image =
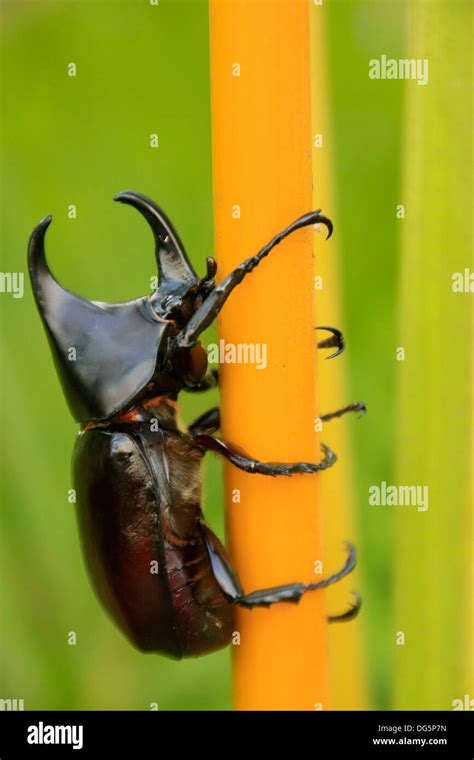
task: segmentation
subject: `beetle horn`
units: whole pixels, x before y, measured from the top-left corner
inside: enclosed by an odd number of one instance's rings
[[[169,324],[154,314],[147,297],[119,303],[110,303],[87,300],[64,288],[52,274],[46,259],[44,239],[52,218],[48,216],[40,221],[31,235],[28,248],[29,269],[34,295],[48,338],[55,363],[69,407],[76,420],[81,421],[107,419],[125,406],[146,386],[155,371],[158,353]]]
[[[158,205],[149,198],[139,193],[131,191],[126,191],[115,195],[114,200],[133,206],[142,214],[152,229],[156,245],[156,258],[159,269],[159,289],[168,293],[183,293],[199,279],[188,258],[184,247],[176,231],[168,217]]]
[[[46,258],[44,244],[44,240],[46,232],[52,220],[52,216],[48,215],[41,220],[35,228],[31,236],[29,244],[28,253],[29,268],[35,292],[39,293],[42,289],[42,285],[49,281],[56,281],[49,268]]]

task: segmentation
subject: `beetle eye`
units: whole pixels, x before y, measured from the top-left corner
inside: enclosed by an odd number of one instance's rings
[[[207,371],[208,361],[207,352],[199,342],[198,344],[191,349],[188,356],[188,376],[193,383],[200,381]]]

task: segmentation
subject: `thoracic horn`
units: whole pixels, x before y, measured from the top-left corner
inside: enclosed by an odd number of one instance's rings
[[[156,245],[156,258],[159,271],[159,285],[160,295],[182,295],[198,281],[198,277],[188,258],[184,247],[177,233],[168,217],[158,205],[149,198],[139,193],[131,191],[125,191],[115,195],[114,200],[133,206],[142,214],[152,229]]]
[[[161,346],[169,326],[151,308],[149,296],[121,303],[112,303],[89,301],[64,288],[54,277],[49,268],[45,253],[44,240],[46,231],[51,221],[51,216],[46,216],[35,228],[30,238],[28,250],[29,269],[35,299],[47,333],[56,367],[72,414],[80,422],[109,418],[133,400],[152,378]]]
[[[48,284],[55,283],[56,286],[60,287],[50,271],[46,258],[44,246],[44,240],[46,232],[52,220],[52,216],[48,215],[41,220],[35,228],[31,236],[28,249],[28,257],[29,269],[36,297],[40,295],[42,290],[48,287]]]

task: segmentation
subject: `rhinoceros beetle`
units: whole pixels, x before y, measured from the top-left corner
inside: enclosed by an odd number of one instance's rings
[[[127,190],[114,199],[134,207],[145,217],[154,235],[159,276],[157,289],[151,295],[122,303],[88,301],[63,288],[49,270],[43,242],[52,216],[45,217],[34,230],[29,241],[28,257],[32,287],[68,405],[81,426],[73,457],[73,474],[79,524],[86,562],[97,593],[110,615],[133,644],[141,650],[157,652],[177,658],[211,652],[229,643],[235,624],[235,607],[266,607],[278,602],[298,602],[304,593],[331,585],[349,573],[355,566],[355,548],[349,544],[345,567],[326,579],[313,583],[296,583],[245,593],[224,546],[206,524],[200,505],[200,463],[206,451],[212,450],[248,473],[279,476],[322,471],[334,464],[336,456],[325,444],[321,463],[265,463],[244,455],[213,435],[220,427],[218,408],[201,415],[186,431],[178,427],[176,412],[179,391],[203,391],[218,384],[217,372],[208,370],[206,353],[198,337],[214,320],[235,287],[287,236],[308,225],[323,224],[331,235],[333,223],[318,211],[307,213],[274,237],[259,253],[245,260],[219,284],[215,285],[216,261],[208,256],[206,275],[198,277],[170,220],[150,198]],[[344,349],[342,334],[334,328],[325,328],[331,335],[317,344],[321,348],[336,347],[336,355]],[[322,417],[325,421],[349,411],[364,411],[364,404],[354,404]],[[361,603],[358,597],[348,611],[329,620],[348,620],[355,615]]]

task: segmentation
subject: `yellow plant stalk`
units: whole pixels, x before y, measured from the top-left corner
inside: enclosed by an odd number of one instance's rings
[[[309,24],[308,0],[210,0],[214,199],[216,248],[220,279],[245,258],[253,254],[277,232],[312,207]],[[312,230],[298,231],[278,247],[232,295],[222,313],[219,336],[228,343],[264,344],[267,348],[267,368],[260,370],[250,364],[222,365],[223,438],[264,461],[320,461],[319,441],[313,427],[317,416],[313,246]],[[226,466],[228,531],[232,556],[246,592],[295,581],[315,582],[314,566],[321,558],[319,475],[297,475],[287,479],[250,475]],[[236,621],[241,643],[234,647],[234,696],[237,709],[324,709],[328,707],[327,625],[324,594],[319,591],[307,594],[298,605],[278,604],[269,609],[241,610]]]
[[[325,6],[313,6],[311,17],[311,49],[313,149],[314,203],[323,207],[335,224],[335,234],[316,260],[317,284],[323,287],[317,290],[318,320],[340,328],[342,312],[339,295],[338,217],[335,213],[331,177],[331,133],[328,104],[325,39]],[[333,567],[341,561],[342,541],[349,539],[357,544],[355,512],[355,486],[352,468],[353,457],[348,432],[349,419],[345,419],[329,422],[321,435],[338,454],[338,461],[335,467],[324,474],[321,484],[325,567]],[[363,653],[363,612],[351,623],[330,625],[329,640],[330,705],[335,710],[363,710],[369,707]],[[319,386],[322,411],[333,411],[354,400],[348,398],[344,374],[345,355],[327,363],[321,351],[318,357]],[[331,611],[344,610],[352,599],[351,590],[361,590],[360,574],[356,570],[351,576],[332,587],[328,593],[328,606]]]

